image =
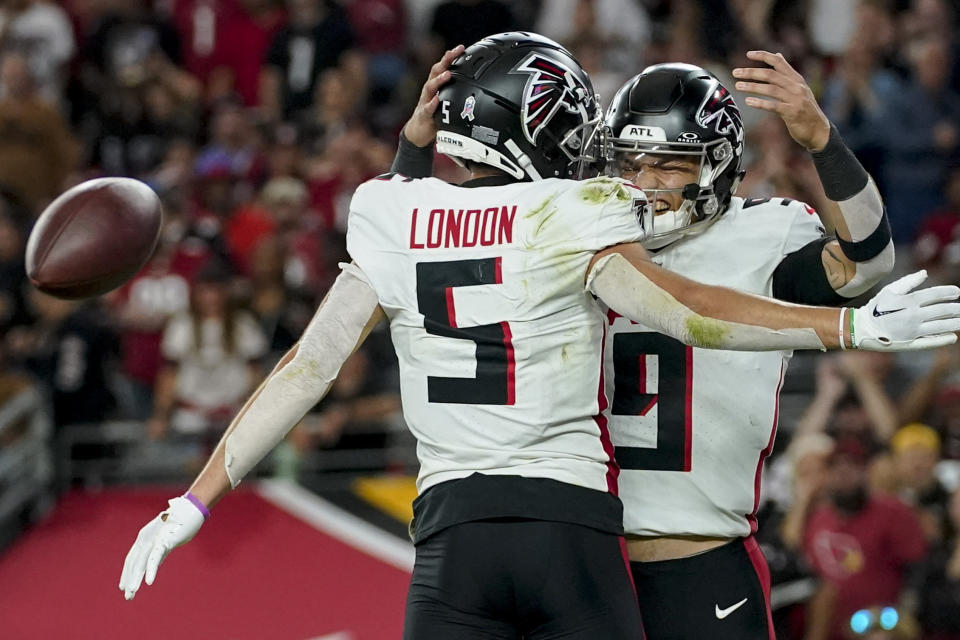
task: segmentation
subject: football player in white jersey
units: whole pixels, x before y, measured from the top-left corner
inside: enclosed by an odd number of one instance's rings
[[[460,185],[390,174],[362,184],[351,205],[347,246],[355,262],[345,267],[300,339],[247,402],[189,491],[141,530],[124,563],[119,586],[129,600],[145,579],[151,585],[166,554],[196,534],[214,503],[239,482],[326,391],[342,364],[376,322],[388,318],[400,365],[405,418],[417,439],[421,465],[412,531],[418,553],[408,596],[405,639],[531,638],[630,639],[643,636],[622,542],[622,506],[616,495],[616,470],[602,412],[605,401],[601,368],[604,316],[597,299],[624,315],[698,347],[748,349],[831,348],[914,349],[953,343],[960,328],[960,288],[938,287],[914,291],[923,274],[895,283],[864,308],[843,310],[792,306],[690,281],[652,264],[639,244],[653,218],[642,191],[617,178],[574,179],[588,160],[600,115],[588,77],[564,48],[538,35],[515,33],[488,37],[464,51],[439,99],[437,147],[467,166],[472,179]]]
[[[774,639],[769,603],[769,571],[754,536],[762,465],[774,443],[780,386],[791,352],[753,353],[697,350],[610,311],[603,371],[611,401],[606,411],[618,463],[629,554],[647,635],[650,640],[715,638]],[[827,195],[834,204],[823,213],[837,237],[827,237],[813,208],[788,198],[745,199],[733,196],[742,174],[743,131],[739,110],[728,90],[708,71],[684,63],[651,66],[625,84],[610,103],[605,122],[609,174],[625,178],[644,189],[655,209],[652,231],[644,242],[658,265],[696,280],[803,304],[840,304],[867,291],[894,267],[894,249],[884,207],[875,185],[823,114],[804,80],[780,55],[752,51],[749,56],[767,67],[735,70],[735,77],[755,80],[736,87],[774,98],[773,102],[750,97],[747,103],[780,114],[794,139],[810,151]]]

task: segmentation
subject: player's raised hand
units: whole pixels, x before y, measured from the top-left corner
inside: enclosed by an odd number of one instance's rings
[[[447,50],[439,61],[432,66],[427,80],[423,86],[417,105],[412,115],[403,128],[403,134],[410,142],[419,147],[424,147],[433,143],[436,135],[436,127],[433,120],[433,115],[439,103],[438,92],[440,88],[450,77],[449,67],[454,60],[462,54],[465,48],[463,45],[458,45],[452,49]]]
[[[133,600],[145,577],[147,585],[153,585],[158,568],[170,551],[187,542],[195,535],[205,520],[205,514],[186,497],[177,497],[168,501],[169,507],[141,529],[124,562],[119,587],[127,600]]]
[[[757,67],[735,68],[732,72],[737,81],[735,87],[739,90],[768,98],[746,97],[746,104],[757,109],[777,113],[784,121],[792,138],[809,151],[821,151],[827,144],[830,133],[830,123],[818,104],[807,82],[785,59],[782,54],[763,51],[751,51],[746,54],[749,59],[766,64],[767,68]]]
[[[851,336],[855,348],[874,351],[906,351],[932,348],[949,345],[957,341],[956,332],[960,331],[960,303],[955,302],[960,296],[960,288],[950,285],[915,290],[927,277],[926,271],[919,271],[903,277],[885,287],[863,307],[848,311],[853,315]]]

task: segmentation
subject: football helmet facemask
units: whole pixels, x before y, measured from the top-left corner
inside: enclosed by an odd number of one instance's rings
[[[699,161],[698,182],[672,189],[644,189],[651,203],[656,202],[660,194],[678,193],[683,196],[679,209],[655,215],[651,206],[648,223],[652,232],[643,243],[648,248],[660,248],[688,235],[702,232],[725,211],[742,178],[743,128],[740,112],[732,96],[714,75],[702,68],[687,64],[672,63],[651,66],[621,86],[609,107],[604,121],[603,142],[606,172],[617,176],[624,155],[683,156]]]
[[[487,37],[469,47],[452,63],[450,80],[439,90],[439,106],[434,116],[438,129],[436,149],[463,166],[465,161],[487,164],[503,171],[519,180],[536,180],[548,178],[579,178],[600,159],[602,152],[598,135],[602,114],[589,77],[569,52],[556,42],[535,34],[511,31]]]

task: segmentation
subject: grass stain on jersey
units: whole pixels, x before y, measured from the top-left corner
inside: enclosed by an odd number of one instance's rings
[[[549,208],[545,214],[541,217],[537,226],[534,232],[534,236],[539,236],[545,224],[558,212],[558,208],[555,206]]]
[[[686,328],[689,333],[692,345],[704,348],[719,348],[723,346],[727,333],[724,322],[713,318],[699,316],[695,317],[688,317],[685,323]]]
[[[540,215],[540,219],[533,233],[533,237],[539,236],[544,226],[558,211],[557,207],[552,205],[559,194],[556,193],[546,198],[540,205],[530,210],[524,217],[529,219]]]
[[[632,200],[632,197],[623,183],[608,177],[599,177],[585,181],[578,194],[583,202],[590,204],[597,205],[601,205],[609,201],[611,197],[615,197],[619,200],[624,201]]]
[[[572,288],[582,284],[584,272],[571,268],[568,255],[577,252],[575,232],[564,221],[558,201],[569,202],[569,194],[581,186],[577,184],[571,188],[567,187],[550,193],[537,205],[524,212],[522,217],[529,222],[529,232],[523,234],[522,271],[525,275],[523,282],[523,293],[525,297],[533,296],[537,299],[549,299],[564,294]]]
[[[526,218],[530,218],[544,213],[558,196],[558,193],[554,193],[546,198],[541,204],[533,208],[523,216]]]

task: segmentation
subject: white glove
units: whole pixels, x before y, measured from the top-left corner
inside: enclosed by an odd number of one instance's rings
[[[168,501],[169,507],[141,529],[124,562],[119,587],[128,601],[133,599],[145,575],[148,586],[153,584],[159,566],[171,550],[188,542],[198,531],[205,519],[205,515],[191,501],[184,497],[176,497]]]
[[[958,340],[955,332],[960,331],[960,304],[954,302],[960,295],[960,288],[953,286],[938,286],[912,291],[928,277],[926,271],[921,270],[903,277],[883,288],[863,307],[848,311],[853,314],[852,328],[854,348],[875,351],[906,351],[935,348],[952,344]]]

